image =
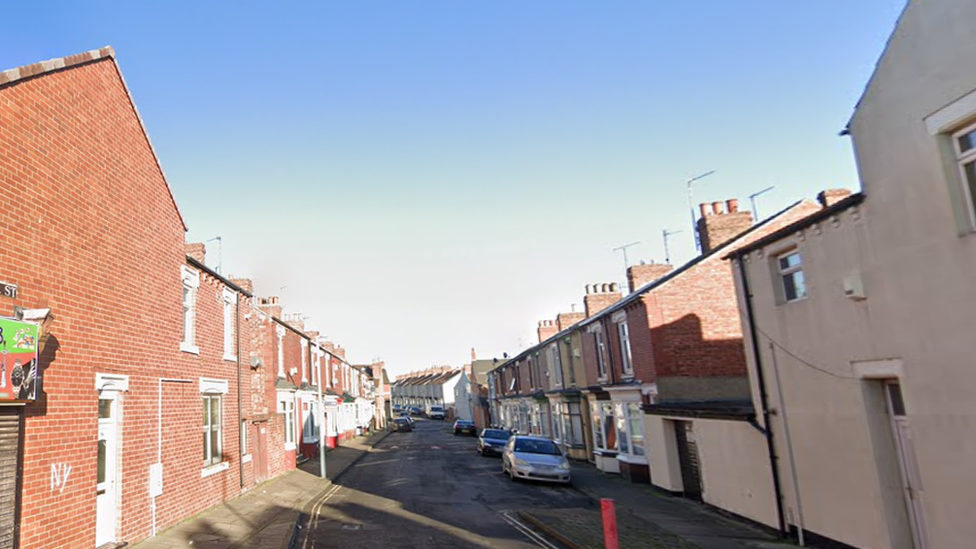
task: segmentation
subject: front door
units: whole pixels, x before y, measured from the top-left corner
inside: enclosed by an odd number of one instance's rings
[[[98,415],[97,475],[96,498],[96,547],[116,541],[116,530],[118,518],[117,495],[118,488],[117,477],[118,440],[117,433],[118,402],[114,392],[103,391],[99,398]]]
[[[888,410],[892,421],[892,426],[898,457],[899,467],[902,478],[905,498],[915,549],[928,549],[926,524],[923,508],[921,479],[916,458],[915,451],[908,418],[905,411],[904,403],[899,382],[886,382],[886,398]]]

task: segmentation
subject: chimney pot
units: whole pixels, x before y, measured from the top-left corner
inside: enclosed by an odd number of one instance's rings
[[[706,203],[700,203],[700,217],[704,218],[710,214],[708,207],[709,205]]]
[[[738,199],[733,198],[726,201],[726,204],[728,213],[734,213],[738,211]]]
[[[718,215],[724,213],[723,210],[723,203],[719,201],[716,201],[711,203],[711,207],[714,214]]]

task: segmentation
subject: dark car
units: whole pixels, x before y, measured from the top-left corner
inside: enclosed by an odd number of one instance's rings
[[[478,440],[478,450],[480,454],[484,456],[494,454],[500,455],[503,451],[504,447],[508,440],[512,435],[510,431],[501,429],[485,429],[481,431]]]
[[[416,416],[420,416],[424,413],[423,412],[419,407],[411,407],[407,410],[409,411],[410,415]]]
[[[473,422],[468,420],[459,419],[454,422],[453,428],[453,435],[465,434],[469,434],[475,437],[477,433],[477,429]]]
[[[393,425],[393,432],[413,432],[413,423],[407,418],[395,418]]]

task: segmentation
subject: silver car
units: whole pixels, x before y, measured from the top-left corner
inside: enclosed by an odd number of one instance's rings
[[[509,438],[502,455],[502,472],[508,474],[513,481],[520,479],[527,479],[570,484],[571,480],[570,464],[562,454],[561,450],[552,440],[540,437],[518,435]]]

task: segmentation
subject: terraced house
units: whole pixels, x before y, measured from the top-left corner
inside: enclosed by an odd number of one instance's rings
[[[282,316],[276,298],[256,299],[250,279],[226,277],[207,266],[205,246],[184,243],[186,227],[111,48],[102,49],[0,72],[0,185],[4,190],[4,219],[0,230],[0,364],[0,549],[51,549],[125,545],[144,539],[206,508],[233,498],[294,465],[300,454],[311,455],[320,430],[314,418],[322,405],[316,384],[327,377],[326,357],[338,354]],[[331,414],[337,428],[351,432],[370,423],[373,412],[369,385],[356,370],[342,360],[344,385],[333,383],[359,405],[348,423]]]
[[[651,471],[652,453],[674,445],[674,431],[668,444],[648,439],[662,434],[662,420],[655,413],[664,403],[719,402],[749,402],[749,387],[733,275],[723,254],[755,240],[820,209],[812,202],[800,202],[756,225],[749,212],[740,211],[735,200],[701,206],[699,226],[704,254],[675,270],[669,265],[637,265],[628,269],[629,294],[624,298],[615,284],[594,284],[586,287],[583,318],[559,315],[556,320],[539,322],[540,343],[505,362],[491,374],[497,424],[524,432],[553,437],[562,444],[570,456],[590,460],[604,472],[621,474],[636,482],[646,482],[671,471]]]

